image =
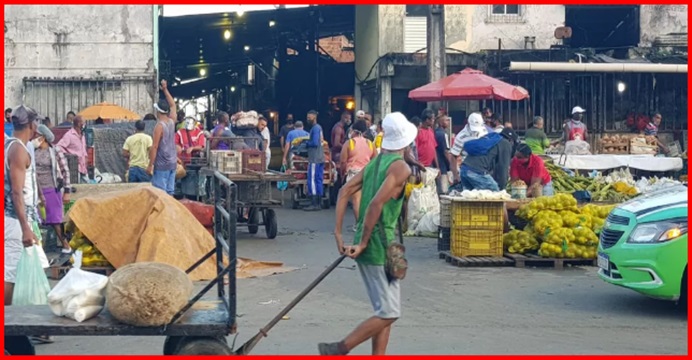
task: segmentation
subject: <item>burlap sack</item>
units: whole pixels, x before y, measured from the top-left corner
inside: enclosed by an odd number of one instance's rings
[[[168,324],[176,313],[187,303],[193,289],[193,284],[186,274],[181,270],[175,267],[160,263],[144,262],[124,266],[113,273],[110,277],[106,292],[106,300],[109,311],[114,318],[126,324],[137,326],[160,326]]]

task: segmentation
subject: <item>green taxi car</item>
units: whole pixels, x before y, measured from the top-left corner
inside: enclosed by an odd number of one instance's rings
[[[688,233],[687,222],[688,215],[687,186],[679,185],[635,198],[615,208],[608,216],[600,235],[597,263],[600,278],[609,283],[630,289],[650,297],[664,300],[686,302],[687,298]]]

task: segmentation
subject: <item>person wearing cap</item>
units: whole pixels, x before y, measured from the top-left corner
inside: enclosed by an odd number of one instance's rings
[[[194,153],[198,153],[204,150],[206,143],[206,139],[202,130],[198,127],[195,119],[191,117],[186,117],[184,121],[184,127],[178,130],[175,138],[176,148],[179,159],[185,164],[189,164]]]
[[[150,162],[149,155],[150,149],[153,144],[153,138],[145,133],[145,123],[142,119],[135,123],[135,128],[136,132],[125,140],[122,151],[123,156],[127,159],[128,165],[128,169],[126,178],[128,183],[142,183],[151,181],[151,177],[146,170]]]
[[[347,182],[357,175],[377,154],[374,144],[362,135],[368,130],[367,125],[364,120],[358,120],[353,124],[350,135],[350,138],[342,149],[340,170],[342,178]],[[358,220],[358,211],[360,207],[361,193],[357,192],[351,199],[356,221]]]
[[[147,168],[147,173],[152,176],[152,185],[155,187],[164,191],[170,195],[174,195],[175,185],[175,177],[178,161],[175,140],[175,121],[170,118],[170,114],[176,114],[176,105],[174,100],[167,87],[167,80],[161,80],[161,89],[165,96],[165,100],[160,100],[154,107],[157,113],[157,122],[154,128],[153,137],[153,142],[149,152],[149,164]]]
[[[465,143],[464,148],[468,154],[462,164],[460,171],[460,178],[462,186],[464,190],[482,190],[499,191],[506,187],[509,174],[509,170],[512,153],[514,132],[510,129],[505,129],[499,134],[493,132],[478,139],[472,140]]]
[[[291,132],[294,128],[294,121],[293,114],[288,113],[286,119],[286,124],[282,126],[279,132],[281,148],[282,150],[285,148],[286,138],[289,132]]]
[[[578,136],[582,140],[586,141],[587,137],[587,128],[583,121],[584,113],[587,111],[579,106],[575,106],[572,110],[572,117],[564,124],[563,129],[563,142],[572,141]]]
[[[323,194],[324,167],[325,157],[323,145],[324,139],[324,134],[322,128],[317,122],[318,111],[310,110],[307,115],[307,120],[311,127],[309,134],[309,139],[307,143],[308,161],[307,186],[309,195],[312,203],[303,210],[307,211],[316,211],[321,210],[321,201]]]
[[[348,138],[348,129],[351,124],[351,114],[348,112],[343,112],[338,123],[333,126],[331,133],[331,148],[333,159],[335,163],[339,164],[339,158],[343,145]]]
[[[335,240],[339,252],[355,260],[365,285],[375,314],[363,322],[341,341],[330,343],[319,343],[318,348],[320,355],[345,355],[367,340],[372,340],[372,355],[385,355],[392,325],[401,315],[400,280],[389,279],[385,271],[386,245],[395,239],[395,229],[400,216],[404,199],[404,190],[409,177],[413,172],[404,159],[404,154],[417,136],[417,129],[403,114],[396,112],[386,116],[382,122],[383,131],[382,152],[359,173],[343,186],[339,194],[336,206]],[[357,229],[352,246],[345,246],[342,236],[343,222],[349,199],[358,192],[362,192]]]
[[[472,140],[477,139],[486,135],[489,133],[488,129],[481,114],[476,112],[469,115],[466,126],[458,133],[450,150],[450,154],[454,157],[451,168],[454,178],[455,183],[460,183],[460,170],[457,165],[460,159],[458,158],[465,156],[463,149],[465,143]]]
[[[551,177],[543,161],[539,156],[532,153],[532,149],[526,144],[519,144],[515,155],[510,164],[510,183],[520,180],[528,185],[527,194],[529,197],[552,196],[554,191]]]
[[[5,111],[5,115],[4,130],[6,136],[12,136],[13,131],[13,127],[11,117],[12,109],[8,107]]]
[[[4,276],[5,282],[4,295],[5,305],[11,305],[14,286],[17,274],[17,266],[24,248],[39,245],[37,249],[42,267],[47,268],[48,262],[40,245],[41,236],[39,228],[38,199],[38,189],[35,170],[27,145],[34,136],[38,127],[38,115],[32,108],[21,106],[13,110],[11,117],[13,125],[13,134],[5,139],[4,148],[5,153],[4,200],[4,254],[5,258],[4,267]]]
[[[78,161],[78,171],[80,175],[79,182],[88,182],[87,171],[87,153],[86,138],[84,135],[84,126],[85,122],[81,116],[75,116],[72,120],[72,128],[68,131],[65,134],[56,145],[59,148],[66,154],[68,154],[76,156]]]
[[[39,189],[43,195],[43,202],[45,210],[45,214],[43,224],[53,227],[55,231],[63,253],[68,254],[72,252],[71,248],[63,233],[62,228],[64,212],[64,204],[69,202],[69,191],[63,191],[70,188],[70,176],[68,164],[65,155],[59,148],[52,145],[55,139],[53,132],[44,125],[39,125],[37,129],[38,136],[32,140],[35,151],[36,174]]]
[[[291,150],[293,146],[293,140],[300,138],[309,138],[310,134],[304,130],[304,126],[301,120],[294,123],[294,129],[292,130],[286,135],[285,142],[283,149],[283,153],[282,164],[285,166],[289,166],[292,159],[292,155]]]

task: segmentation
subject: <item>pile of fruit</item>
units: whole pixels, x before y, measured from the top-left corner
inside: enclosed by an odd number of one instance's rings
[[[516,215],[529,222],[523,230],[514,230],[505,235],[504,242],[507,251],[521,254],[538,249],[538,256],[549,258],[596,259],[598,236],[605,222],[606,217],[615,206],[614,205],[602,206],[591,204],[579,207],[573,196],[566,194],[559,194],[551,197],[540,197],[523,206],[517,211]]]
[[[591,195],[592,201],[603,202],[616,202],[618,203],[626,201],[638,195],[637,189],[625,181],[617,181],[613,183],[608,182],[606,177],[595,177],[593,178],[581,176],[572,176],[556,165],[546,161],[546,168],[549,172],[551,176],[555,192],[560,193],[572,193],[576,191],[588,191]]]
[[[70,222],[66,228],[66,232],[69,232],[73,234],[69,243],[70,247],[74,250],[81,250],[83,255],[82,261],[82,265],[87,267],[90,266],[112,266],[100,252],[84,235],[77,227],[70,228]],[[70,258],[70,262],[73,263],[74,258]]]
[[[505,248],[510,253],[524,254],[529,251],[534,251],[539,249],[539,244],[538,240],[529,233],[524,231],[516,230],[512,230],[503,236],[503,241]]]

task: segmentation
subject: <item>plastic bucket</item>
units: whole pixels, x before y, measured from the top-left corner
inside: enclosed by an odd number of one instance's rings
[[[512,186],[511,189],[511,195],[513,199],[526,199],[527,187],[525,186]]]

